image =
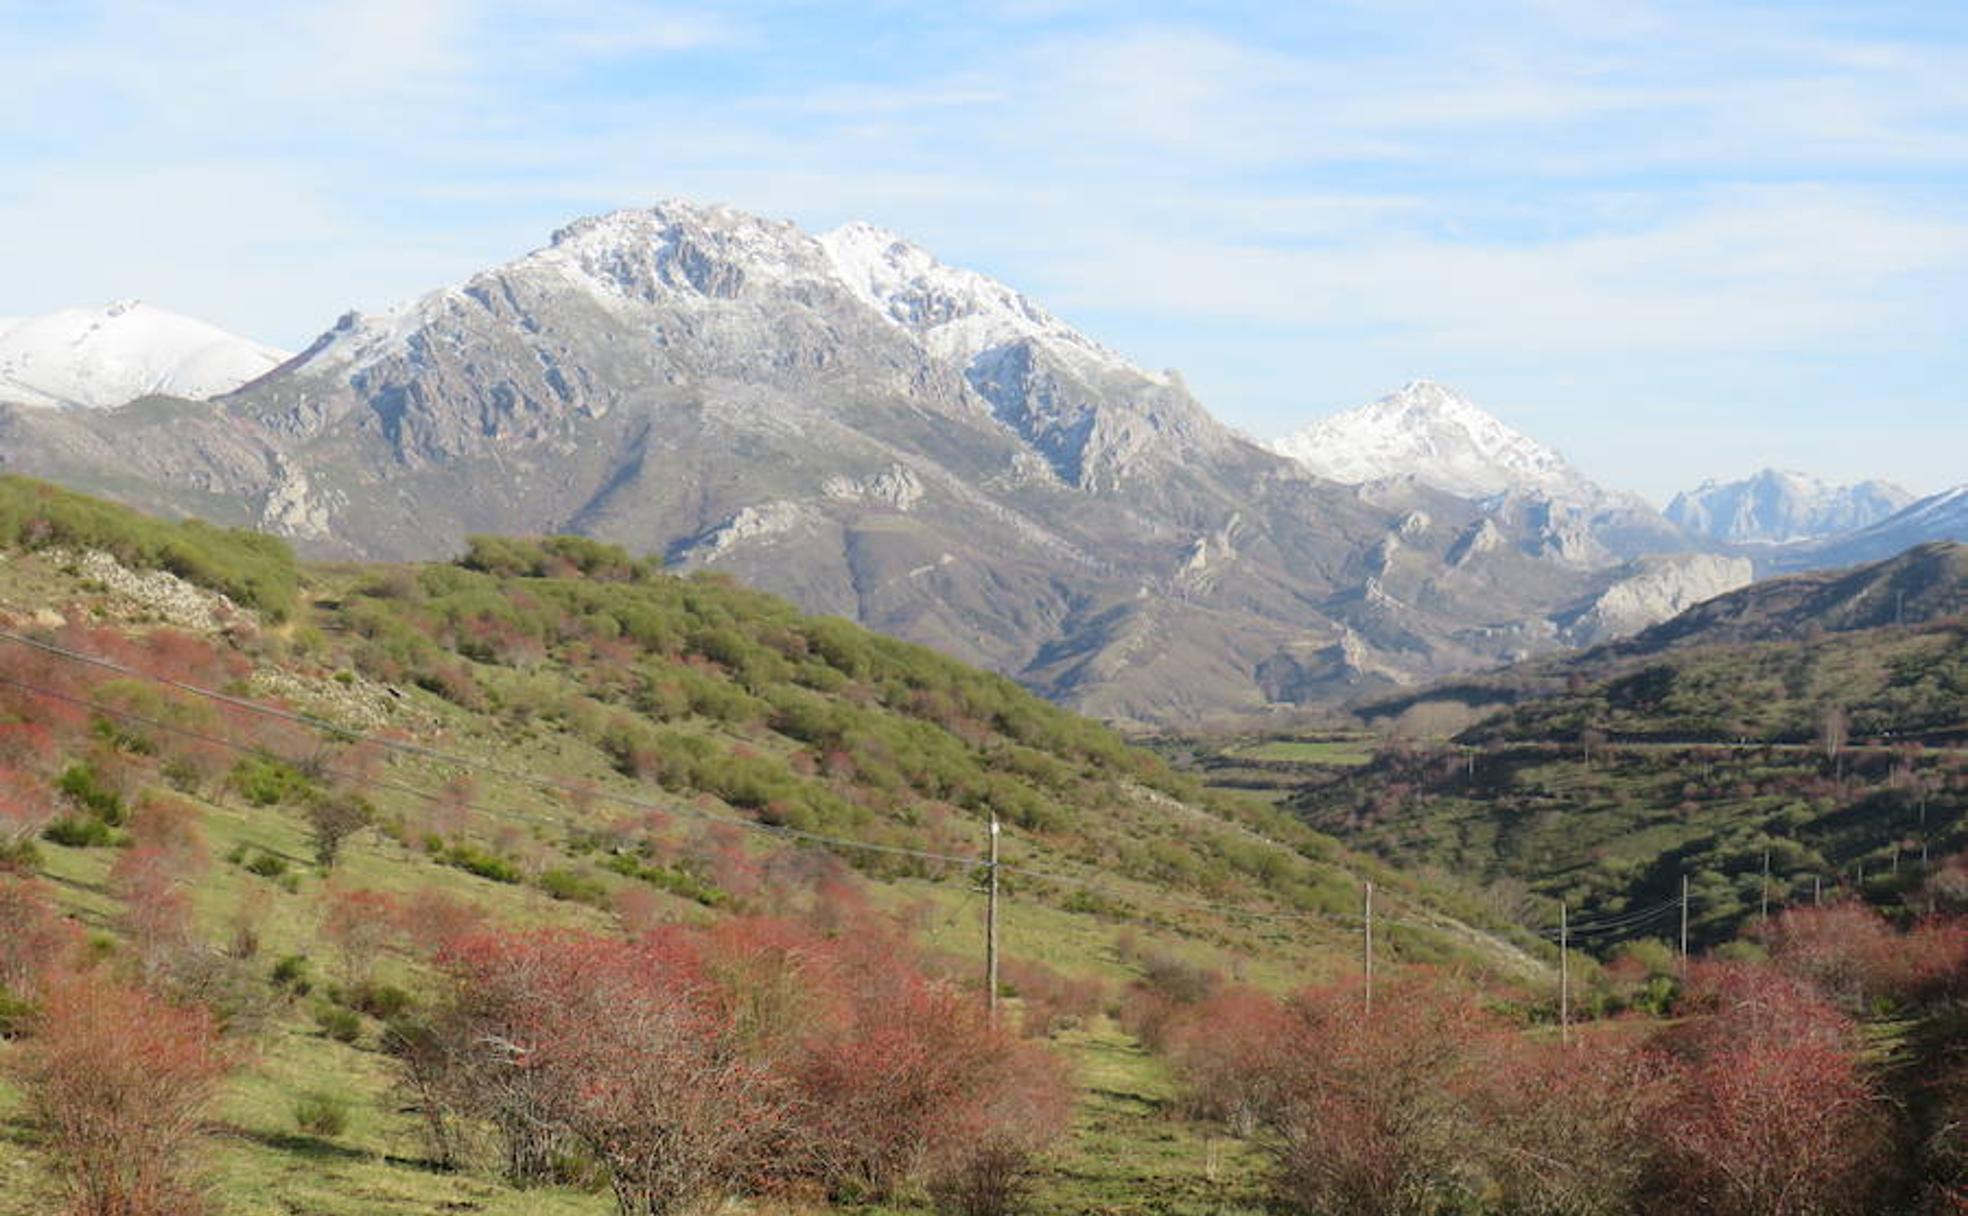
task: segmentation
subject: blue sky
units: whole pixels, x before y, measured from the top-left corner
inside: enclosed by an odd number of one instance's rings
[[[1232,424],[1266,437],[1425,375],[1448,381],[1610,484],[1661,497],[1686,483],[1774,464],[1845,478],[1884,474],[1922,491],[1968,480],[1968,7],[1951,2],[1735,5],[1621,2],[1130,4],[1069,0],[662,3],[367,0],[323,4],[0,1],[0,316],[134,295],[293,348],[351,307],[375,309],[529,250],[571,216],[677,196],[721,201],[818,227],[865,217],[1017,285],[1146,366],[1180,368],[1201,399]]]

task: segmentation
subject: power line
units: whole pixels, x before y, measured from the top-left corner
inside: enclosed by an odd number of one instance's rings
[[[1680,906],[1680,899],[1671,899],[1656,905],[1588,922],[1573,922],[1568,927],[1569,934],[1574,937],[1602,932],[1614,932],[1650,921]],[[1552,937],[1557,935],[1567,927],[1538,930],[1539,936]]]

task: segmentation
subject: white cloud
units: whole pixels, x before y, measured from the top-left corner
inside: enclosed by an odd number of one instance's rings
[[[1458,366],[1512,385],[1593,377],[1619,361],[1845,354],[1851,362],[1950,358],[1946,325],[1968,305],[1968,41],[1850,33],[1801,9],[1587,0],[1529,0],[1479,9],[1395,0],[1293,7],[1181,6],[1179,19],[1136,19],[1134,5],[1078,0],[990,0],[931,11],[889,0],[857,13],[777,0],[682,5],[625,0],[352,0],[345,4],[98,1],[61,9],[0,3],[0,228],[0,314],[139,292],[278,342],[300,342],[351,302],[375,307],[522,251],[571,214],[694,194],[816,224],[870,217],[1028,288],[1152,365],[1194,359],[1194,382],[1229,386],[1211,405],[1249,426],[1278,397],[1331,401],[1308,376],[1336,385]]]

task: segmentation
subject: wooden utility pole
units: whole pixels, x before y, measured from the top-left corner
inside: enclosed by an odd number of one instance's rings
[[[987,1008],[990,1020],[995,1025],[997,1018],[999,994],[999,855],[1000,823],[993,812],[989,827],[986,982],[987,986]]]
[[[1569,1044],[1569,955],[1568,913],[1566,904],[1561,901],[1560,949],[1561,991],[1560,1013],[1561,1019],[1561,1044]]]
[[[1364,925],[1363,952],[1366,1009],[1370,1013],[1372,1008],[1374,971],[1373,930],[1373,882],[1366,879],[1364,887],[1364,908],[1363,921]]]
[[[1680,930],[1680,945],[1681,967],[1684,978],[1687,970],[1689,947],[1689,890],[1688,879],[1684,872],[1681,885]]]

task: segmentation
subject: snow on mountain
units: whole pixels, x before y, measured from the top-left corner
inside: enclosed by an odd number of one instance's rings
[[[1849,534],[1832,537],[1812,549],[1813,565],[1831,565],[1883,559],[1925,542],[1941,540],[1968,542],[1968,485],[1960,485],[1917,500],[1891,516]]]
[[[1319,476],[1351,485],[1401,477],[1459,496],[1478,499],[1511,492],[1539,493],[1559,502],[1587,505],[1603,502],[1609,496],[1552,450],[1500,422],[1449,387],[1422,378],[1371,404],[1324,418],[1268,446]]]
[[[577,409],[602,410],[638,377],[676,375],[667,351],[696,346],[749,377],[762,356],[787,380],[813,378],[846,342],[861,351],[887,347],[891,370],[915,360],[968,386],[959,399],[1017,434],[1063,481],[1086,490],[1234,446],[1235,436],[1197,404],[1177,378],[1146,372],[1063,322],[1026,296],[983,274],[942,264],[925,250],[885,230],[857,222],[816,237],[793,225],[721,206],[673,201],[576,220],[555,233],[549,246],[378,315],[349,315],[308,349],[296,366],[303,377],[328,376],[360,396],[386,379],[444,367],[470,378],[469,368],[517,361],[541,369],[548,398]],[[596,395],[568,378],[572,348],[541,345],[540,334],[593,335],[617,332],[627,339],[581,355],[595,385],[615,386]],[[720,410],[737,409],[742,397],[721,399]]]
[[[926,250],[895,233],[858,221],[815,236],[791,225],[722,206],[673,200],[647,208],[625,209],[575,221],[554,233],[551,244],[493,273],[552,277],[579,287],[612,313],[625,314],[694,297],[728,301],[773,291],[809,292],[816,287],[843,290],[889,324],[911,335],[933,355],[961,366],[990,351],[1030,339],[1085,363],[1092,370],[1122,370],[1160,384],[1165,378],[1130,365],[1123,357],[1060,320],[1026,295],[981,273],[943,264]],[[440,289],[380,314],[349,318],[319,342],[309,355],[360,366],[395,348],[409,335],[472,293],[474,283]]]
[[[1023,294],[983,274],[939,263],[929,252],[891,232],[863,222],[852,222],[817,237],[840,279],[857,296],[892,323],[922,337],[936,355],[964,362],[994,348],[1028,338],[1043,339],[1096,363],[1114,367],[1128,366],[1121,356],[1070,327]]]
[[[230,391],[284,363],[286,355],[211,325],[129,299],[98,308],[72,308],[35,318],[0,320],[0,400],[43,407],[111,408],[152,393],[202,399]]]
[[[1840,486],[1800,472],[1766,469],[1746,479],[1725,483],[1706,481],[1694,490],[1678,494],[1666,509],[1665,516],[1694,536],[1722,542],[1789,542],[1827,537],[1871,526],[1909,505],[1914,496],[1893,484],[1876,480]]]

